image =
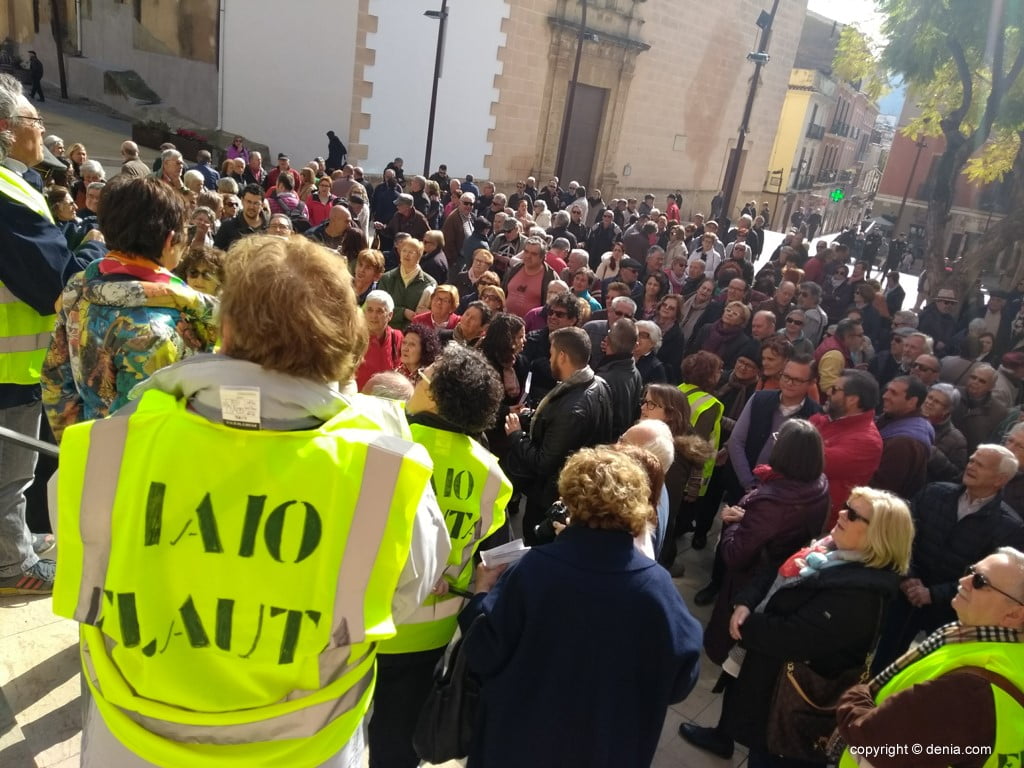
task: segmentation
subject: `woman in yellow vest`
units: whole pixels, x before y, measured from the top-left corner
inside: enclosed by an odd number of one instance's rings
[[[724,405],[711,393],[716,390],[723,371],[723,360],[713,352],[699,351],[687,356],[683,361],[681,368],[683,383],[678,388],[686,397],[689,404],[692,424],[696,433],[711,444],[713,452],[704,464],[698,502],[688,508],[689,517],[680,518],[677,524],[677,534],[688,530],[695,520],[702,521],[713,517],[717,509],[702,514],[704,508],[713,502],[706,495],[715,464],[715,458],[720,445],[721,427]],[[703,549],[706,544],[707,526],[701,530],[695,530],[691,543],[694,549]]]
[[[83,673],[92,697],[83,728],[82,765],[111,768],[157,765],[176,768],[341,767],[356,764],[365,748],[363,723],[374,692],[377,645],[395,634],[395,625],[423,604],[451,551],[445,526],[430,486],[431,462],[425,450],[405,438],[409,429],[394,403],[345,393],[336,383],[349,381],[367,344],[367,329],[344,264],[336,255],[306,239],[255,236],[238,241],[226,257],[221,320],[222,354],[197,356],[160,370],[132,393],[134,400],[110,418],[68,427],[61,450],[59,501],[61,575],[54,592],[54,611],[81,623]]]
[[[371,768],[414,768],[420,763],[411,743],[417,717],[430,689],[435,665],[456,630],[458,615],[473,576],[474,556],[480,543],[505,525],[505,510],[513,489],[481,436],[495,419],[503,393],[497,374],[480,352],[452,343],[432,365],[420,370],[420,377],[407,407],[413,439],[427,449],[434,463],[433,483],[453,546],[441,580],[424,604],[398,628],[397,636],[380,644],[379,670],[373,715],[368,728]]]

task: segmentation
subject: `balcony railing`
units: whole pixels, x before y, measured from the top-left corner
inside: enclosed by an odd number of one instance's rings
[[[819,171],[817,178],[817,182],[822,183],[830,183],[835,181],[837,177],[837,171],[834,169],[823,169]]]
[[[811,123],[807,128],[806,137],[810,139],[822,139],[825,133],[825,126]]]
[[[845,137],[849,136],[851,127],[849,123],[836,121],[832,125],[829,132],[833,134]]]

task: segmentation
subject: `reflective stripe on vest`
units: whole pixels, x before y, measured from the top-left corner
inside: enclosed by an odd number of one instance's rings
[[[469,436],[414,423],[411,427],[414,440],[426,448],[434,463],[433,482],[437,498],[445,518],[452,546],[444,576],[448,583],[461,590],[467,590],[473,578],[473,558],[480,542],[504,524],[506,507],[511,497],[512,487],[492,454]],[[451,640],[457,625],[457,616],[464,604],[464,599],[451,593],[432,596],[399,626],[396,636],[380,644],[380,652],[390,654],[416,652],[444,646]]]
[[[56,315],[42,315],[15,295],[0,281],[0,383],[31,385],[39,383],[44,358],[50,343]],[[52,215],[42,195],[30,185],[18,174],[0,165],[0,193],[17,203],[26,207],[53,223]]]
[[[54,612],[81,620],[83,665],[98,708],[111,732],[127,747],[152,763],[201,767],[321,764],[346,745],[372,700],[377,644],[395,633],[390,604],[408,553],[414,518],[430,478],[430,460],[423,448],[380,431],[378,424],[349,408],[316,430],[296,432],[244,432],[208,422],[165,393],[147,392],[132,415],[76,425],[67,431],[61,457],[59,533],[64,539],[61,583],[54,588]],[[186,479],[175,461],[183,445],[208,451],[212,461],[190,464]]]
[[[696,426],[700,417],[704,412],[718,408],[719,412],[708,440],[714,450],[703,466],[700,496],[705,495],[715,466],[721,431],[721,418],[725,408],[718,399],[712,395],[701,390],[694,385],[683,383],[678,388],[687,398],[691,414],[691,425]]]
[[[879,705],[890,696],[937,678],[946,673],[965,666],[981,667],[1004,677],[1013,685],[1024,691],[1024,646],[1020,643],[971,642],[944,645],[902,670],[879,691],[874,702]],[[996,736],[992,751],[982,768],[997,768],[1004,765],[1003,756],[1010,755],[1017,756],[1024,751],[1024,708],[998,685],[991,685],[996,721]],[[839,761],[839,768],[854,768],[863,761],[869,764],[873,761],[869,755],[853,756],[847,748]]]

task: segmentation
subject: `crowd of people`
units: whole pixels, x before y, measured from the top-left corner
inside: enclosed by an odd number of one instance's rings
[[[32,437],[50,431],[61,452],[57,529],[61,567],[47,557],[56,537],[28,528],[25,495],[36,463],[33,451],[0,443],[0,594],[54,594],[54,612],[81,622],[86,690],[83,759],[94,765],[346,765],[369,748],[371,766],[417,766],[413,735],[437,665],[460,625],[469,667],[483,685],[469,765],[650,765],[668,707],[694,688],[701,649],[721,671],[722,714],[716,726],[680,725],[680,737],[723,758],[743,743],[753,768],[826,765],[826,747],[779,690],[794,667],[847,690],[831,711],[849,763],[888,735],[1021,753],[1024,605],[1024,286],[962,296],[942,287],[921,311],[908,310],[898,270],[858,259],[854,234],[808,242],[801,220],[770,253],[765,244],[766,207],[750,202],[737,220],[681,212],[682,196],[609,199],[575,181],[523,179],[501,192],[493,182],[407,174],[397,157],[374,186],[330,135],[329,155],[294,169],[283,152],[272,169],[237,136],[219,172],[202,151],[192,166],[170,145],[150,168],[126,140],[121,172],[110,180],[79,143],[66,152],[14,80],[0,75],[0,307],[0,424]],[[713,575],[692,600],[714,610],[702,630],[672,582],[685,572],[682,544],[704,551]],[[532,549],[512,567],[478,565],[478,551],[512,540],[515,529]],[[944,729],[961,696],[972,700],[971,728]],[[915,758],[914,765],[988,765],[984,759]],[[871,766],[911,765],[899,755],[870,753]]]

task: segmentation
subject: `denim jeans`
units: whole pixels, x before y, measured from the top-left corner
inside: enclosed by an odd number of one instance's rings
[[[34,566],[38,559],[33,550],[31,533],[26,523],[26,489],[32,484],[37,457],[37,452],[0,439],[0,578],[18,576]],[[38,437],[42,410],[39,401],[29,404],[0,409],[0,425],[9,429],[34,438]]]

